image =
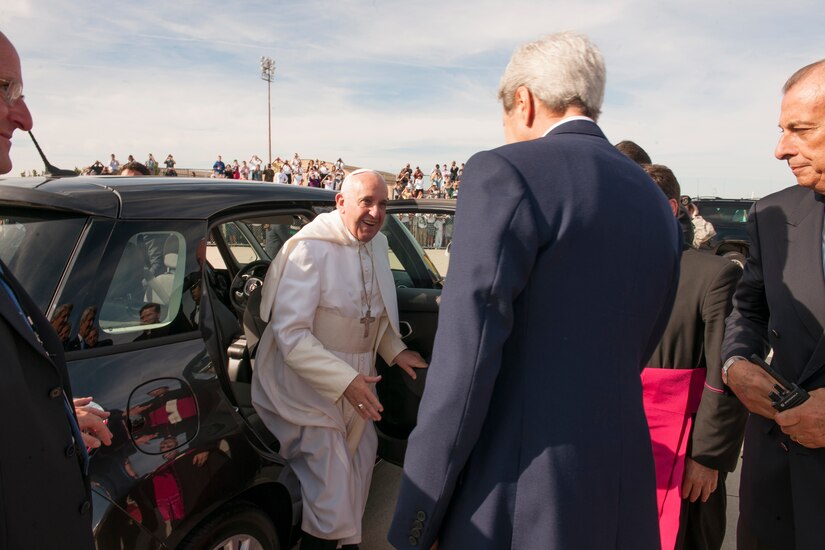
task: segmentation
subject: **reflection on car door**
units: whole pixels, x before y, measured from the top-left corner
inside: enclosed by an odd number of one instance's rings
[[[148,536],[158,541],[167,539],[169,526],[205,516],[212,501],[200,497],[207,492],[227,492],[233,489],[235,472],[255,467],[254,456],[246,460],[233,440],[231,455],[237,464],[218,477],[209,474],[226,464],[228,453],[220,449],[225,435],[203,427],[233,425],[233,412],[214,381],[215,373],[198,332],[191,321],[197,305],[188,283],[199,269],[195,251],[206,225],[196,221],[164,220],[103,220],[94,220],[73,261],[72,269],[55,297],[50,319],[70,327],[64,346],[71,383],[76,396],[90,396],[111,414],[108,424],[115,437],[112,445],[94,450],[90,470],[91,485],[98,501],[94,510],[97,541],[134,540]],[[201,455],[202,467],[195,467],[184,458]],[[152,316],[142,315],[141,310],[154,312]]]

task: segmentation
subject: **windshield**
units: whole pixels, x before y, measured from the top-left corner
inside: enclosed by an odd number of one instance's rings
[[[45,312],[80,236],[86,221],[85,217],[67,217],[39,211],[26,211],[18,209],[0,209],[0,258],[19,281],[40,309]]]

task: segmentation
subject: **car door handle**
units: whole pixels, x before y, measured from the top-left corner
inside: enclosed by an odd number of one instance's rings
[[[400,321],[399,325],[399,329],[401,336],[402,340],[409,338],[413,333],[413,329],[409,322],[405,321]]]

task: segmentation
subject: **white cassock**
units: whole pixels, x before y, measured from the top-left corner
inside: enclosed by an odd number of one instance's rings
[[[287,460],[301,482],[303,505],[302,530],[314,536],[354,545],[361,541],[362,519],[377,449],[377,439],[372,422],[365,421],[342,395],[357,374],[374,375],[376,352],[389,364],[406,347],[399,338],[396,292],[389,265],[387,239],[381,232],[365,246],[348,232],[337,210],[319,215],[285,243],[269,269],[262,292],[261,317],[269,323],[259,343],[252,384],[252,399],[259,416],[281,444],[280,453]],[[368,309],[373,322],[363,323]]]

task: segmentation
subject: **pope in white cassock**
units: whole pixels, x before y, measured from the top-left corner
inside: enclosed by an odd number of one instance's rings
[[[281,445],[281,455],[287,460],[301,482],[303,505],[301,550],[341,548],[354,550],[361,541],[361,525],[377,450],[377,439],[372,421],[380,420],[383,407],[374,393],[376,352],[390,365],[398,365],[415,379],[415,368],[428,367],[421,355],[406,348],[399,336],[396,292],[389,264],[387,238],[380,232],[386,213],[388,194],[383,177],[371,170],[358,170],[347,176],[336,199],[336,210],[318,216],[286,242],[270,266],[262,292],[261,317],[269,323],[259,343],[252,387],[252,399],[257,412]]]

